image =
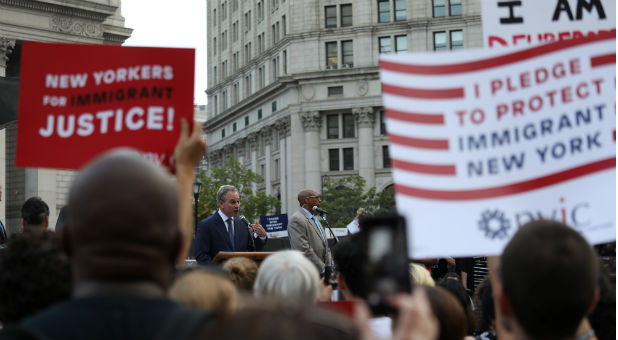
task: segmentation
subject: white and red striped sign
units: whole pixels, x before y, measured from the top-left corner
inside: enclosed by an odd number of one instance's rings
[[[380,65],[383,94],[398,209],[407,218],[410,256],[416,258],[499,254],[517,228],[531,220],[543,217],[565,222],[583,233],[591,243],[615,241],[615,165],[615,32],[609,35],[570,40],[525,49],[467,50],[447,53],[393,54],[381,56]]]

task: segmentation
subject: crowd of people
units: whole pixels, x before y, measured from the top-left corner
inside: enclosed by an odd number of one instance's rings
[[[363,241],[363,218],[358,219],[358,233],[350,234],[331,248],[318,216],[321,201],[318,192],[309,189],[298,192],[299,210],[292,216],[288,229],[292,249],[275,252],[259,263],[245,257],[234,257],[217,266],[209,263],[219,251],[257,251],[268,241],[263,227],[242,220],[237,189],[229,185],[218,190],[219,211],[201,223],[196,235],[195,254],[200,266],[185,266],[192,238],[191,187],[196,167],[206,150],[199,122],[191,132],[185,120],[175,153],[177,177],[173,181],[165,172],[129,149],[112,150],[84,167],[74,181],[60,231],[48,231],[49,207],[38,197],[27,199],[22,208],[22,226],[17,234],[11,235],[0,251],[0,338],[5,339],[211,339],[502,339],[615,339],[615,278],[606,275],[593,248],[578,232],[560,223],[546,220],[534,220],[518,230],[499,257],[410,262],[405,274],[413,288],[383,296],[387,309],[374,309],[376,288],[366,269],[370,251]],[[446,270],[440,271],[437,263],[445,263]]]

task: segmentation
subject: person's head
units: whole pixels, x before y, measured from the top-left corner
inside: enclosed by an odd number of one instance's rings
[[[439,322],[439,332],[438,339],[463,339],[468,333],[467,322],[464,310],[454,296],[445,289],[438,286],[434,287],[428,286],[421,286],[416,289],[423,289],[427,294],[430,304],[432,312]]]
[[[336,312],[318,305],[310,304],[301,305],[288,303],[279,299],[272,299],[261,299],[249,300],[245,306],[229,318],[221,320],[216,327],[212,327],[199,337],[205,339],[293,339],[359,339],[359,333],[352,320]]]
[[[409,271],[410,279],[412,286],[435,286],[435,283],[428,270],[422,265],[414,263],[409,263]]]
[[[339,274],[339,286],[347,300],[354,297],[362,299],[367,299],[369,291],[368,283],[365,274],[365,269],[368,259],[368,255],[366,250],[362,245],[360,234],[353,234],[340,241],[332,250],[333,258]]]
[[[202,270],[198,269],[194,269],[180,275],[173,283],[169,291],[168,296],[172,300],[182,304],[198,308],[204,308],[216,312],[219,317],[228,317],[234,313],[239,307],[239,296],[235,287],[231,281],[220,275]]]
[[[63,254],[55,233],[49,231],[35,232],[31,230],[26,230],[22,233],[15,234],[7,243],[7,247],[0,252],[0,312],[0,321],[6,325],[18,322],[22,319],[58,302],[69,299],[71,295],[71,277],[69,261]]]
[[[476,287],[474,300],[476,308],[475,313],[477,316],[478,333],[486,332],[486,331],[495,333],[495,313],[491,282],[488,275],[486,276],[481,283]]]
[[[48,228],[49,222],[49,215],[50,213],[48,205],[39,197],[31,197],[25,201],[21,208],[22,224],[20,228],[20,232],[22,232],[26,229],[43,230]]]
[[[134,151],[126,149],[118,149],[107,153],[85,166],[75,179],[70,192],[65,226],[63,230],[64,246],[72,258],[72,267],[76,286],[85,281],[95,281],[113,283],[153,282],[166,289],[170,284],[175,261],[180,250],[181,232],[178,226],[179,216],[178,197],[175,187],[167,174],[160,168],[146,160]]]
[[[525,336],[537,339],[562,338],[573,337],[584,316],[591,311],[598,297],[599,264],[593,249],[581,235],[570,227],[555,221],[543,220],[535,220],[521,227],[506,246],[501,259],[500,271],[501,285],[493,288],[497,291],[493,294],[497,300],[506,327]]]
[[[222,213],[229,217],[233,218],[238,216],[240,207],[240,200],[239,193],[236,187],[229,185],[224,185],[219,188],[217,195],[217,199],[219,207]]]
[[[298,199],[300,206],[308,210],[308,211],[312,211],[312,207],[315,206],[319,207],[321,204],[321,198],[318,193],[314,190],[310,189],[305,189],[300,191],[298,195]]]
[[[304,304],[311,304],[317,301],[320,283],[319,273],[315,266],[307,259],[303,253],[295,250],[286,250],[277,252],[267,257],[262,263],[259,269],[254,285],[254,294],[258,297],[266,296],[284,299],[288,301]]]
[[[227,273],[230,280],[241,290],[248,291],[252,291],[258,269],[257,263],[251,259],[246,257],[234,257],[227,260],[223,265],[223,270]]]
[[[438,287],[440,286],[453,295],[462,307],[466,320],[467,325],[467,329],[471,332],[476,329],[475,323],[475,319],[472,312],[471,300],[465,289],[460,281],[454,278],[446,277],[436,282]]]

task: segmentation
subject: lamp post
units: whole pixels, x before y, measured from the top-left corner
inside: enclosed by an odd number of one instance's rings
[[[198,220],[198,207],[199,195],[201,190],[202,184],[198,177],[196,175],[194,183],[193,184],[194,204],[195,227],[195,233],[197,232]]]
[[[324,187],[325,183],[327,183],[329,180],[329,176],[326,174],[324,174],[321,178],[322,192],[324,191]]]

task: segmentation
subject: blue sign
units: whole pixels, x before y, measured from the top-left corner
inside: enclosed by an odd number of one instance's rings
[[[287,214],[281,214],[277,215],[261,216],[260,219],[260,224],[263,226],[267,233],[268,237],[272,238],[283,237],[288,237],[287,228],[288,222],[288,218]]]

